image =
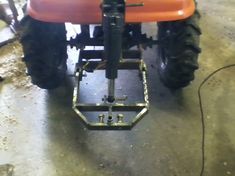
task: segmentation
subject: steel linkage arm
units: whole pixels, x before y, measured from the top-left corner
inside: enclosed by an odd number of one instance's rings
[[[118,75],[118,69],[119,61],[121,57],[122,49],[122,37],[124,29],[125,21],[125,1],[123,0],[104,0],[102,6],[103,18],[102,22],[103,20],[104,42],[104,55],[105,59],[107,62],[106,73],[106,77],[108,80],[108,94],[107,101],[112,102],[116,101],[115,100],[115,79],[117,79]]]

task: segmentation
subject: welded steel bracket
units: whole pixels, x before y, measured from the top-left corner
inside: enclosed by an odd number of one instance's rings
[[[84,104],[79,102],[79,97],[80,83],[82,79],[83,73],[83,67],[77,68],[76,75],[76,84],[74,89],[73,106],[74,111],[77,113],[82,122],[86,125],[88,129],[93,130],[131,130],[147,113],[149,109],[149,100],[147,82],[147,71],[146,66],[143,60],[121,60],[119,64],[119,69],[124,69],[124,70],[129,68],[139,70],[142,81],[143,87],[143,94],[144,98],[143,103],[134,103],[132,104],[120,103],[117,101],[110,103],[106,101],[96,104]],[[105,114],[101,114],[93,121],[89,121],[87,117],[84,114],[84,112],[99,112],[103,113],[106,112]],[[131,121],[126,121],[126,119],[123,115],[122,112],[134,112],[137,114],[132,118],[127,118]],[[101,70],[105,70],[105,66],[104,63],[99,63],[103,66],[98,67],[97,65],[97,69]],[[114,118],[113,113],[118,113]]]

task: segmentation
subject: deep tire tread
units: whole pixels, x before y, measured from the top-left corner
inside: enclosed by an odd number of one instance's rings
[[[29,16],[25,16],[21,23],[22,29],[21,39],[20,40],[23,46],[24,56],[24,61],[27,67],[28,73],[31,77],[32,83],[44,89],[53,89],[59,86],[64,79],[67,67],[66,64],[67,57],[66,34],[65,25],[57,23],[50,23],[38,21],[34,19]]]
[[[185,20],[169,22],[160,22],[158,25],[159,29],[158,30],[158,39],[163,40],[162,44],[159,48],[159,55],[160,59],[158,61],[158,68],[162,82],[168,87],[171,88],[176,89],[184,87],[190,84],[191,81],[194,80],[194,72],[199,68],[198,61],[198,55],[200,54],[201,50],[199,46],[199,36],[202,34],[199,24],[200,15],[198,11],[195,11],[194,15],[189,18]],[[163,62],[163,57],[166,58],[167,56],[167,62],[164,68],[161,66]],[[170,35],[168,34],[170,30]]]

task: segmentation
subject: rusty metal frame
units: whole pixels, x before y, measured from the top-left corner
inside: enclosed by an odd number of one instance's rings
[[[83,122],[88,129],[93,130],[131,130],[147,113],[149,109],[149,100],[147,82],[147,71],[146,66],[143,60],[139,60],[139,64],[137,67],[135,62],[126,61],[122,61],[122,65],[123,65],[127,64],[128,66],[132,63],[134,63],[134,67],[136,67],[136,70],[139,70],[141,74],[143,84],[143,88],[144,102],[142,103],[135,103],[131,104],[119,103],[116,102],[112,103],[104,102],[96,104],[84,104],[79,102],[79,93],[80,89],[81,75],[82,75],[84,70],[80,69],[77,69],[76,74],[76,84],[74,89],[73,104],[73,108],[82,122]],[[93,122],[89,121],[87,117],[82,113],[85,112],[105,112],[103,111],[107,112],[111,111],[112,112],[138,112],[138,114],[134,117],[133,117],[131,121],[127,122],[123,121],[119,119],[118,118],[116,122],[110,122],[108,118],[107,117],[107,121],[103,116],[103,118],[99,118],[99,122]]]

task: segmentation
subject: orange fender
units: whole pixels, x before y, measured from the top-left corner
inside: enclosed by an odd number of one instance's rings
[[[100,6],[101,0],[30,0],[28,4],[27,10],[29,15],[33,18],[43,21],[50,22],[69,22],[79,24],[100,24],[102,20],[102,16]],[[127,8],[126,19],[127,23],[149,22],[164,21],[170,21],[183,19],[187,18],[193,14],[195,10],[195,5],[194,0],[126,0],[126,4],[139,3],[144,3],[144,7],[135,7]]]

